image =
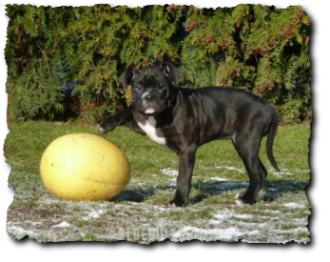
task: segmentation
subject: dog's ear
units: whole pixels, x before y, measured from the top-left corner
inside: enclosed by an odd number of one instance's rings
[[[133,64],[129,66],[125,69],[125,70],[121,75],[118,80],[119,84],[125,89],[126,89],[127,85],[130,85],[132,81],[135,77],[137,72],[137,70],[134,64]]]
[[[180,71],[173,65],[170,63],[166,62],[162,62],[160,66],[161,69],[170,81],[173,81],[177,86],[183,77],[185,75]]]

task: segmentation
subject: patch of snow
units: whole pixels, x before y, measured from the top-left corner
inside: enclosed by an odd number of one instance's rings
[[[211,220],[213,219],[207,221],[209,222],[206,224],[211,225],[217,225],[221,224],[222,221],[218,220]]]
[[[308,223],[308,219],[306,218],[296,218],[293,220],[297,222],[297,224],[302,225],[307,225]]]
[[[101,209],[99,210],[93,210],[89,213],[87,217],[82,217],[82,219],[86,221],[92,219],[97,219],[101,217],[101,215],[105,214],[106,212],[106,210]]]
[[[63,221],[63,222],[57,225],[51,226],[54,228],[61,228],[68,227],[72,227],[72,225],[65,221]]]
[[[277,175],[292,175],[292,173],[290,172],[275,172],[272,174]]]
[[[24,229],[24,228],[17,226],[15,226],[7,225],[7,232],[11,235],[12,235],[17,239],[19,240],[25,237],[26,236],[34,237],[36,235],[33,231]]]
[[[269,210],[267,209],[262,212],[265,212],[275,214],[280,214],[281,212],[277,210]]]
[[[302,204],[300,204],[291,202],[289,203],[283,204],[282,206],[290,208],[306,208],[306,205]]]
[[[177,239],[201,239],[210,240],[214,239],[227,240],[237,240],[241,237],[245,235],[256,235],[260,233],[260,231],[256,230],[244,232],[234,227],[231,227],[222,229],[218,228],[212,229],[205,229],[194,227],[189,226],[185,226],[180,230],[174,233],[173,237]]]
[[[235,171],[241,173],[247,173],[241,169],[235,168],[236,167],[221,166],[217,166],[214,168],[219,169],[224,169],[232,171]]]
[[[230,215],[222,213],[219,213],[212,216],[215,218],[221,220],[225,220],[231,217]]]
[[[28,225],[34,226],[42,224],[42,222],[38,222],[27,220],[26,220],[23,222],[30,224]]]
[[[275,175],[284,175],[301,174],[310,173],[310,170],[292,170],[294,171],[286,169],[281,169],[281,172],[273,172],[272,169],[273,171],[272,167],[268,166],[267,169],[271,171],[269,172]]]
[[[288,230],[276,229],[271,230],[271,233],[280,234],[295,234],[303,232],[308,232],[307,228],[306,227],[304,228],[298,227],[300,228],[286,229]]]
[[[235,212],[227,210],[225,210],[223,211],[213,215],[214,218],[221,220],[225,220],[232,217],[242,219],[249,219],[254,217],[252,215],[240,214],[236,214]]]
[[[227,179],[223,178],[216,177],[212,177],[207,180],[221,181],[227,181]]]
[[[236,218],[245,219],[249,219],[255,217],[253,215],[239,214],[235,214],[234,217]]]
[[[165,168],[167,169],[163,169],[159,170],[165,175],[172,176],[178,176],[178,170],[174,170],[170,168]]]

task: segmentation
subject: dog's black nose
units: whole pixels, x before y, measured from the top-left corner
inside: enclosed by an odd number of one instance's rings
[[[145,97],[145,99],[146,101],[151,102],[153,100],[153,96],[149,94]]]

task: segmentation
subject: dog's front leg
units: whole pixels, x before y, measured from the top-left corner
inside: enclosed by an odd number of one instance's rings
[[[197,148],[196,146],[187,146],[184,151],[179,152],[179,174],[177,180],[177,186],[175,196],[173,200],[168,204],[171,206],[187,206],[188,204],[188,197],[191,187],[191,182],[193,171],[195,161],[195,157]]]
[[[100,124],[99,131],[102,134],[106,134],[106,133],[114,130],[117,126],[121,126],[123,125],[128,127],[134,131],[141,134],[145,135],[144,131],[138,126],[134,118],[131,110],[127,109],[121,111],[114,115],[109,117]]]

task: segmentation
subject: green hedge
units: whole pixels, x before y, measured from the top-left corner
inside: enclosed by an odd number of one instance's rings
[[[257,5],[240,5],[234,8],[198,9],[193,6],[147,6],[133,9],[122,6],[97,5],[89,7],[39,7],[28,5],[7,5],[7,15],[10,19],[8,27],[8,37],[5,53],[8,69],[7,91],[10,98],[10,118],[16,121],[22,119],[55,119],[73,115],[74,111],[78,117],[95,122],[125,106],[124,94],[117,81],[119,75],[126,66],[133,63],[141,67],[161,61],[170,61],[186,73],[182,87],[229,86],[248,90],[262,97],[274,105],[279,112],[283,124],[297,123],[309,117],[310,99],[310,66],[308,50],[310,20],[298,5],[286,9]],[[76,98],[66,98],[62,91],[70,82],[75,84],[74,94]]]

